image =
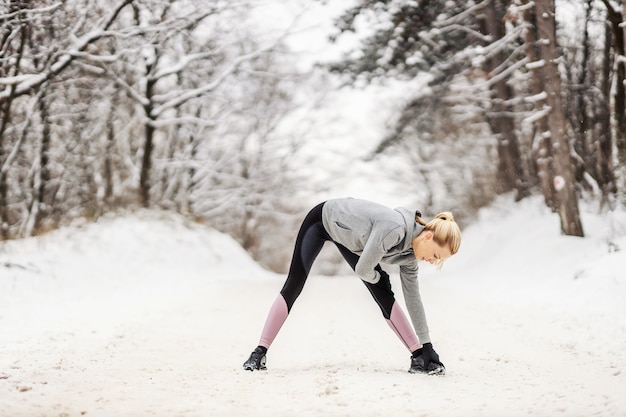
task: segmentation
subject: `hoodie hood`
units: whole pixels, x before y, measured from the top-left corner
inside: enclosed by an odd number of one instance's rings
[[[403,250],[407,250],[411,248],[411,244],[414,238],[422,232],[424,228],[423,226],[416,222],[415,218],[418,214],[421,218],[421,212],[417,210],[412,210],[407,208],[401,207],[393,209],[401,214],[405,223],[407,232],[406,236],[403,243]]]

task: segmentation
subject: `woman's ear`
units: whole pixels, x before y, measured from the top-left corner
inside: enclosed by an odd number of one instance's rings
[[[428,230],[429,231],[425,231],[424,240],[429,240],[433,238],[434,237],[434,233],[432,231]]]

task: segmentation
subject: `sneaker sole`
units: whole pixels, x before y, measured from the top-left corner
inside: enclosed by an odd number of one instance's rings
[[[445,371],[445,367],[441,366],[438,366],[437,368],[427,371],[428,375],[441,375],[439,376],[445,375],[446,369]]]
[[[248,371],[261,370],[266,370],[268,369],[264,366],[259,368],[255,368],[251,366],[244,366],[243,369]]]
[[[440,366],[436,368],[428,371],[427,371],[423,369],[409,369],[408,372],[412,374],[417,374],[438,375],[445,375],[446,369],[445,371],[445,367]]]

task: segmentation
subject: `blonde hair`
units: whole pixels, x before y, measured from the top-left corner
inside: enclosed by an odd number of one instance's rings
[[[427,223],[421,218],[421,213],[416,212],[416,222],[424,226],[424,230],[432,232],[434,241],[441,246],[446,246],[449,248],[452,255],[456,254],[458,252],[461,242],[461,231],[451,212],[446,211],[438,214],[432,220]]]

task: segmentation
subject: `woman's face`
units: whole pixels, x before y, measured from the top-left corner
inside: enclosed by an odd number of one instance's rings
[[[451,250],[447,247],[441,246],[436,243],[433,238],[433,233],[430,231],[424,231],[415,238],[412,245],[415,256],[418,260],[429,262],[431,265],[439,262],[443,262],[451,256]]]

